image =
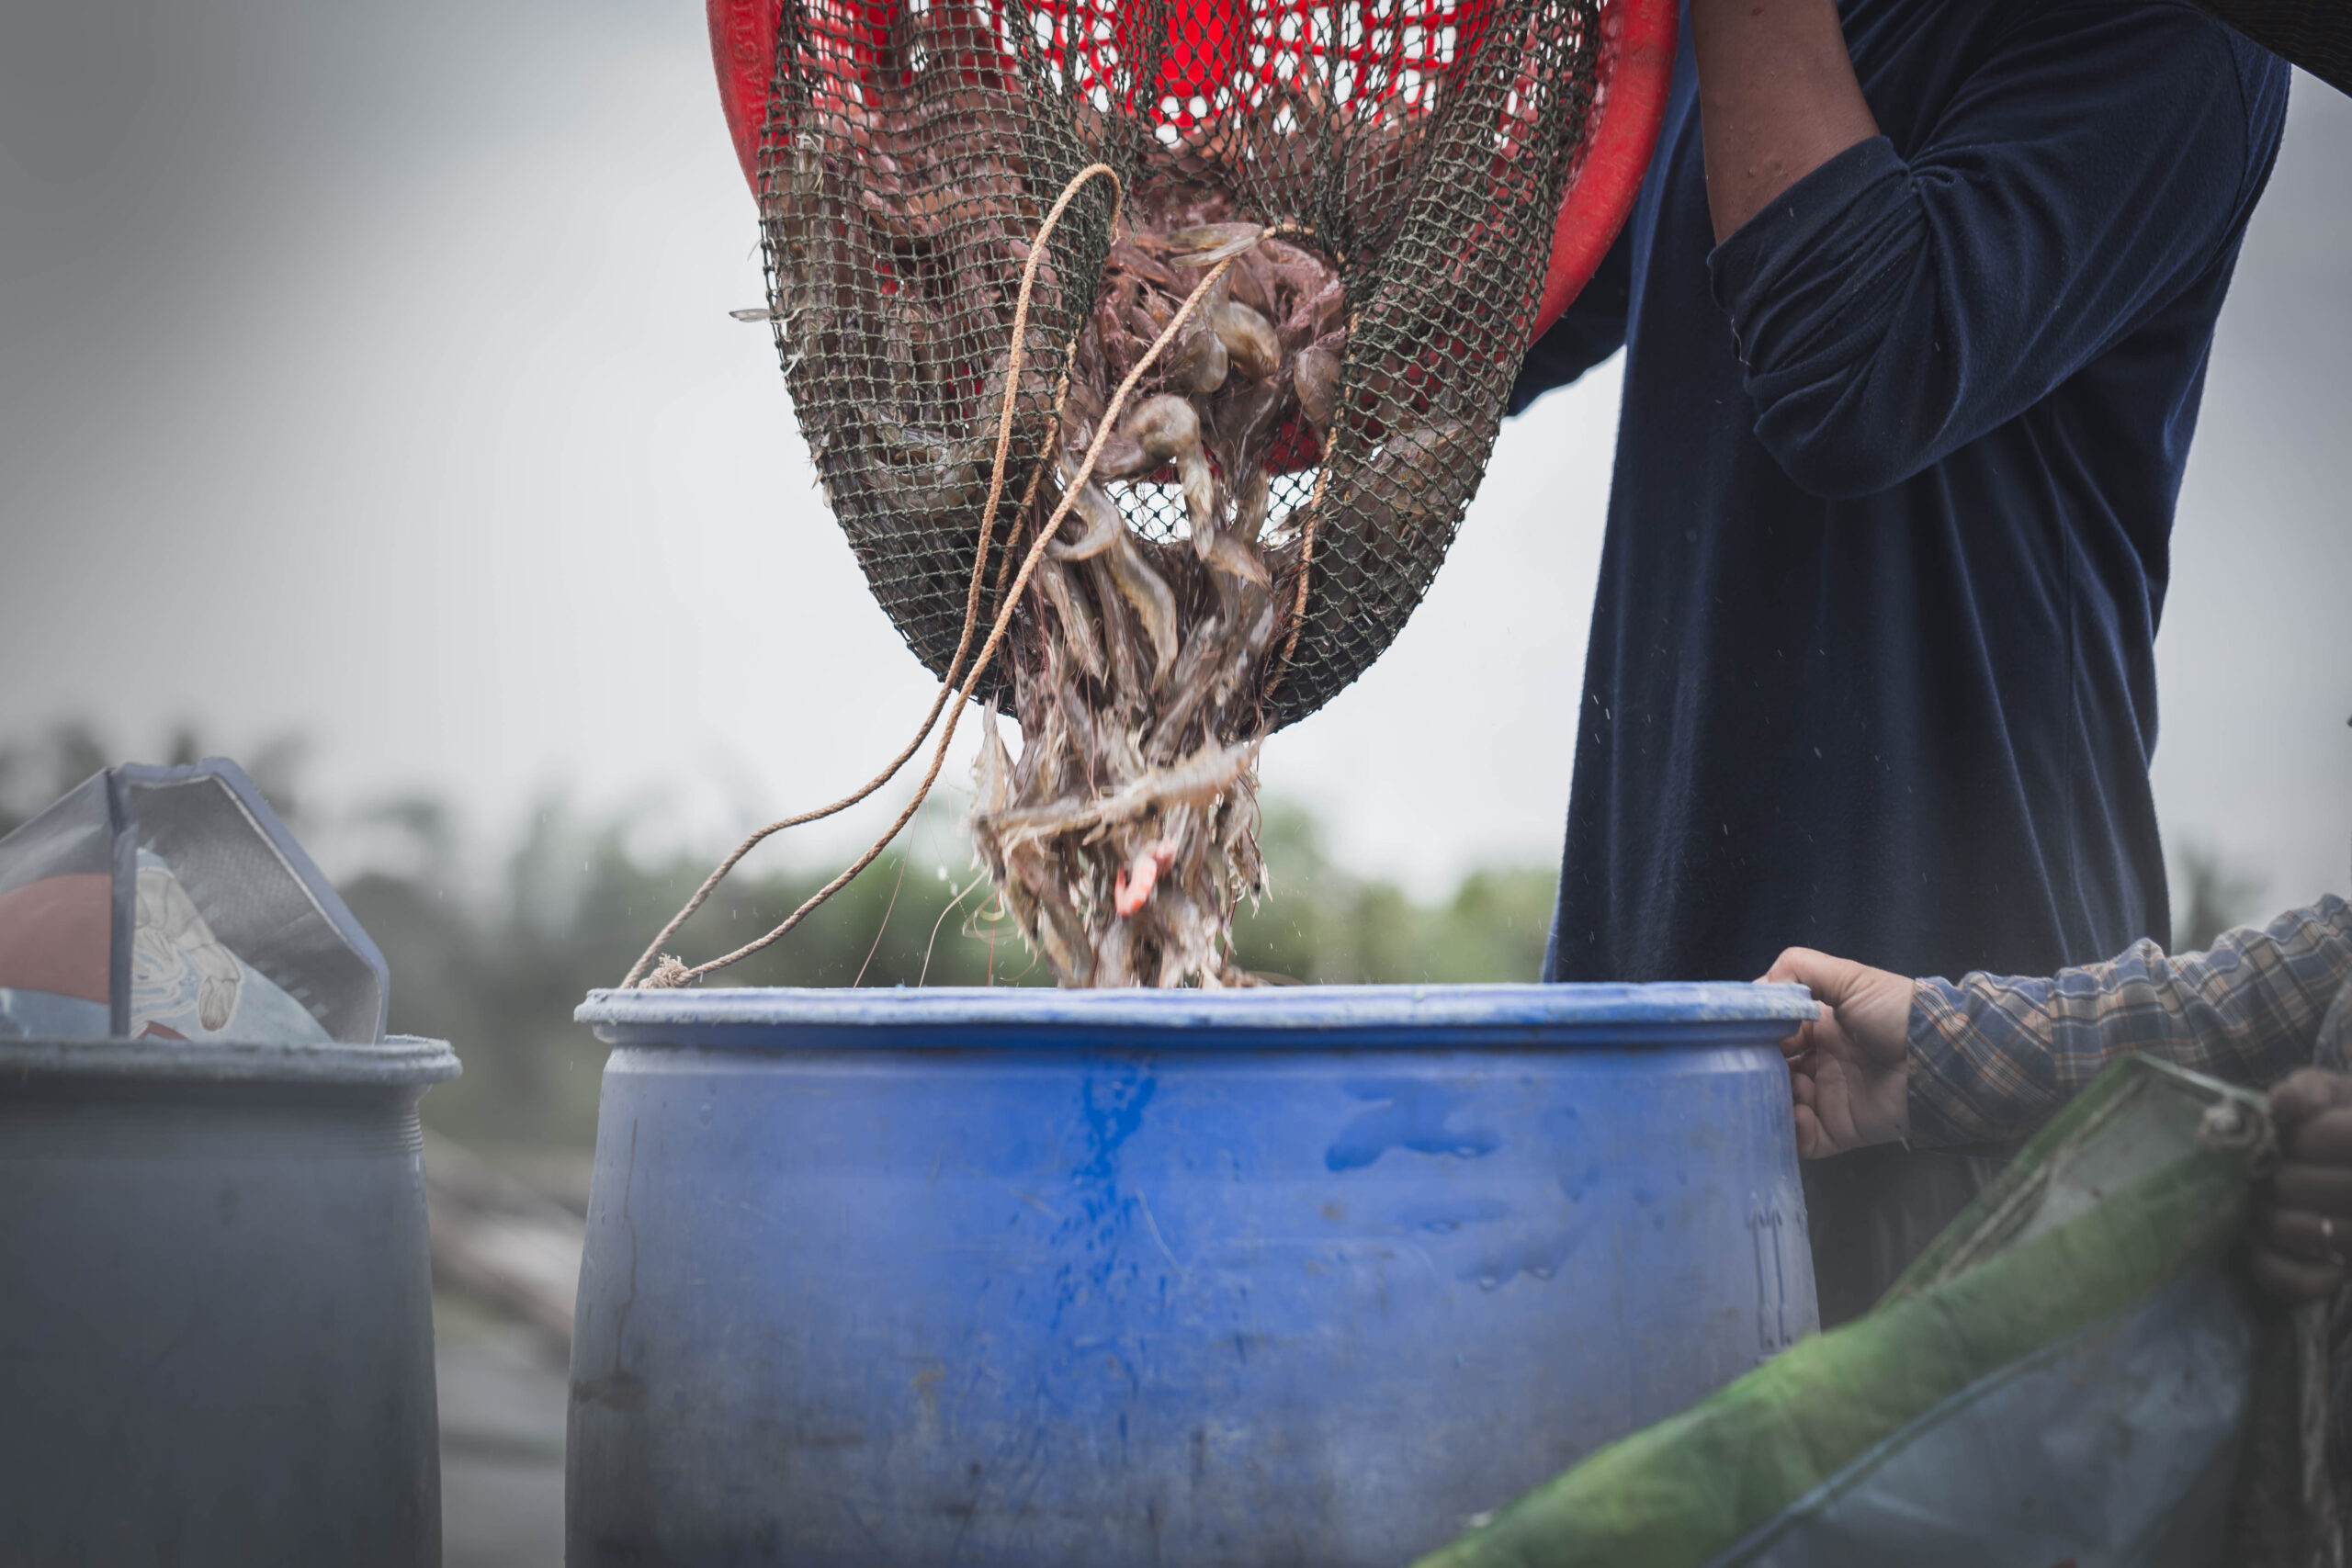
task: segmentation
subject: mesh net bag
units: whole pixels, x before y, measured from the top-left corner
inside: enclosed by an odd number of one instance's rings
[[[1385,650],[1427,591],[1478,484],[1525,346],[1606,249],[1646,157],[1674,33],[1671,0],[711,0],[714,43],[733,130],[759,204],[773,324],[797,419],[830,504],[882,609],[941,682],[946,723],[916,802],[935,780],[967,697],[987,704],[972,830],[997,906],[1066,985],[1249,983],[1230,961],[1234,906],[1265,886],[1255,843],[1255,758],[1264,736],[1326,703]],[[656,956],[719,877],[766,833],[850,806],[888,780],[922,736],[862,792],[753,835],[664,931],[626,983],[682,984],[772,942],[880,852],[891,835],[761,942],[695,968]],[[1590,220],[1571,228],[1562,194],[1583,166],[1603,169]],[[1591,136],[1602,96],[1634,104],[1614,138]],[[1019,719],[1017,761],[994,727],[1000,703]]]
[[[772,26],[773,85],[752,142],[778,342],[798,418],[833,510],[879,602],[924,664],[944,677],[961,640],[1015,305],[1030,240],[1072,175],[1099,162],[1120,175],[1080,191],[1038,266],[1011,450],[1026,460],[1048,445],[1056,385],[1100,302],[1122,190],[1130,222],[1252,222],[1293,231],[1266,270],[1336,276],[1350,321],[1294,310],[1274,324],[1288,355],[1345,325],[1329,428],[1295,416],[1253,444],[1268,481],[1261,536],[1289,650],[1263,717],[1275,727],[1313,712],[1385,650],[1428,588],[1476,489],[1535,313],[1570,161],[1583,141],[1599,59],[1598,0],[1430,0],[976,4],[789,0],[731,12],[737,52],[757,56]],[[1166,468],[1105,486],[1145,546],[1161,550],[1190,536],[1179,476]],[[1179,372],[1172,364],[1137,389],[1148,396]],[[1277,309],[1297,296],[1278,281]]]

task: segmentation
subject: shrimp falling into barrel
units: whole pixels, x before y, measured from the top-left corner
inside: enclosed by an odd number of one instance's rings
[[[1034,601],[1013,640],[1014,705],[1023,745],[1013,761],[990,716],[984,723],[972,827],[981,859],[1012,919],[1066,986],[1246,983],[1232,957],[1230,931],[1237,903],[1263,890],[1264,870],[1256,847],[1255,760],[1264,728],[1261,686],[1283,619],[1273,576],[1298,543],[1268,538],[1272,449],[1301,420],[1319,438],[1329,427],[1344,347],[1344,293],[1336,272],[1310,249],[1230,217],[1218,192],[1171,183],[1141,188],[1108,255],[1101,298],[1078,339],[1058,438],[1056,492],[1036,504],[1048,516],[1102,431],[1109,395],[1217,265],[1225,262],[1159,367],[1119,416],[1033,580]],[[1181,499],[1181,528],[1148,538],[1106,486],[1139,487],[1158,479]]]
[[[1553,227],[1595,94],[1600,0],[713,0],[714,37],[738,142],[760,203],[771,321],[801,431],[828,502],[880,605],[943,687],[949,736],[967,695],[985,704],[970,829],[1002,909],[1064,986],[1247,985],[1232,949],[1235,909],[1267,886],[1257,841],[1257,759],[1268,733],[1326,703],[1385,649],[1429,586],[1476,487],[1536,311]],[[750,837],[651,943],[628,983],[684,984],[773,942],[876,856],[911,814],[766,937],[691,968],[662,949],[739,858],[768,833],[846,808],[888,782],[930,730],[852,796]]]

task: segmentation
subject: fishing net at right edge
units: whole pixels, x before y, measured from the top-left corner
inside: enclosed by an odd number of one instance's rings
[[[1320,423],[1297,411],[1238,452],[1267,478],[1251,524],[1283,621],[1264,654],[1266,728],[1311,714],[1383,653],[1427,591],[1478,484],[1532,325],[1566,179],[1591,107],[1599,44],[1598,0],[1382,0],[1338,6],[1276,0],[956,4],[944,0],[785,0],[758,167],[771,310],[795,408],[828,500],[878,601],[925,665],[944,677],[963,634],[1024,262],[1047,209],[1079,172],[1100,162],[1117,173],[1125,201],[1120,234],[1182,224],[1254,223],[1280,231],[1250,262],[1285,367],[1319,341],[1338,356],[1338,386]],[[1079,187],[1036,271],[997,537],[1036,525],[1057,493],[1050,482],[1020,512],[1032,468],[1082,434],[1125,361],[1113,352],[1116,194],[1102,179]],[[1179,473],[1166,466],[1111,487],[1140,547],[1158,559],[1181,555],[1188,527]],[[1135,390],[1139,401],[1185,374],[1171,354]],[[1162,253],[1171,298],[1205,275]],[[1246,476],[1219,473],[1216,493],[1228,525]],[[1310,308],[1317,267],[1338,277],[1340,299]],[[1057,430],[1052,411],[1066,370],[1072,409]],[[1012,677],[992,667],[982,695]]]

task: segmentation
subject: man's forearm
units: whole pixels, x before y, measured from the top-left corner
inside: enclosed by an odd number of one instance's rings
[[[1858,84],[1834,0],[1690,0],[1692,39],[1697,62],[1710,211],[1716,241],[1723,241],[1786,189],[1840,152],[1878,134],[1878,127]]]

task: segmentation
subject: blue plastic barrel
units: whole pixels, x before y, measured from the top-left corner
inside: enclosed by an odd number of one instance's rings
[[[1402,1564],[1604,1442],[1679,1410],[1816,1326],[1785,1071],[1772,1043],[1813,1007],[1793,987],[1708,986],[1290,988],[1237,992],[705,990],[594,994],[577,1015],[616,1047],[606,1067],[572,1362],[567,1512],[570,1562],[1069,1568]]]

